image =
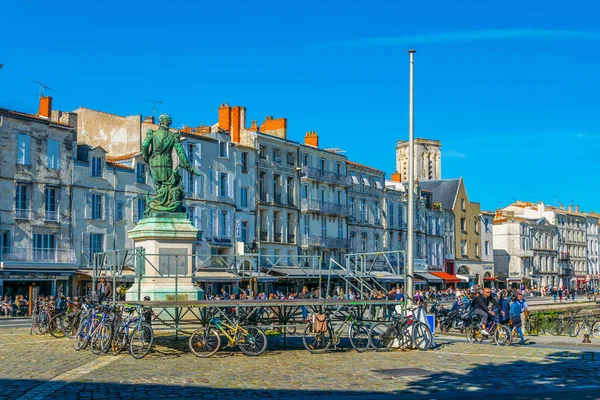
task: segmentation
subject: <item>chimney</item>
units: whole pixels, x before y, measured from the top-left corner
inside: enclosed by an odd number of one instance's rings
[[[221,104],[221,105],[218,111],[218,125],[220,129],[228,131],[231,129],[231,109],[227,103],[224,104]]]
[[[571,204],[569,204],[568,209],[569,212],[572,212],[573,210],[573,205]]]
[[[281,118],[275,119],[271,116],[267,116],[262,124],[261,123],[260,132],[279,137],[283,139],[287,139],[287,122],[286,118]]]
[[[575,212],[577,213],[581,212],[580,211],[579,205],[576,205],[575,208]]]
[[[154,116],[146,116],[144,119],[144,123],[146,123],[155,124],[155,120]]]
[[[499,208],[497,211],[496,209],[495,215],[495,219],[501,218],[502,216],[502,212]]]
[[[564,205],[562,203],[559,205],[559,209],[563,210],[564,209]]]
[[[310,132],[306,132],[304,140],[304,144],[308,145],[319,148],[319,137],[316,132],[312,131]]]
[[[401,175],[397,170],[396,172],[391,174],[391,180],[395,182],[401,182]]]
[[[248,129],[251,131],[256,131],[254,132],[258,131],[259,127],[258,129],[257,121],[255,120],[254,119],[251,123],[251,127]]]
[[[245,129],[245,121],[246,111],[245,107],[238,106],[234,106],[231,110],[230,116],[231,124],[231,128],[230,132],[232,137],[232,141],[236,143],[240,143],[240,132],[242,128]]]
[[[51,118],[52,108],[52,97],[48,96],[43,96],[45,97],[40,97],[40,101],[38,113],[38,116],[43,117],[49,119]]]
[[[540,211],[542,218],[545,211],[545,204],[542,202],[540,202],[538,208],[538,210]]]

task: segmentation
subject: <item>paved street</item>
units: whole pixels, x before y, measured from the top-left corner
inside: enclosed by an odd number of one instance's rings
[[[500,348],[491,344],[470,345],[457,336],[438,338],[438,348],[425,352],[357,353],[353,351],[340,351],[322,355],[312,355],[301,349],[297,339],[291,339],[285,347],[279,337],[271,337],[269,351],[261,357],[249,358],[234,352],[222,352],[210,359],[200,359],[187,352],[187,341],[161,337],[153,352],[144,360],[135,360],[128,355],[114,356],[94,356],[89,350],[74,352],[71,339],[56,340],[48,336],[30,336],[25,328],[5,328],[0,335],[0,364],[3,368],[0,383],[0,399],[88,399],[160,397],[165,398],[211,398],[225,396],[229,398],[330,398],[342,396],[361,398],[389,398],[390,394],[402,394],[417,398],[442,398],[475,393],[491,398],[504,392],[523,393],[524,398],[533,398],[533,392],[548,398],[568,398],[567,394],[578,390],[583,398],[593,398],[600,373],[600,354],[597,346],[587,349],[572,344],[553,344],[551,339],[531,346]]]

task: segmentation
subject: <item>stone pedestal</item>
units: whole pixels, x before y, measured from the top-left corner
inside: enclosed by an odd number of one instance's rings
[[[137,278],[133,285],[127,292],[126,301],[138,301],[138,293],[141,299],[148,295],[152,301],[164,300],[169,301],[180,300],[178,301],[198,300],[201,292],[192,282],[193,243],[199,238],[200,231],[192,226],[185,213],[155,213],[153,216],[140,220],[135,228],[128,232],[129,238],[133,239],[136,248],[144,248],[145,258],[141,256],[137,266],[143,269],[141,283]]]

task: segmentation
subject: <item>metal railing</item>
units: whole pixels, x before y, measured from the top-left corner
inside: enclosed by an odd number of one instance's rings
[[[287,236],[288,244],[295,244],[295,235],[293,234],[288,234]]]
[[[301,237],[301,245],[305,247],[308,246],[320,247],[329,248],[350,248],[350,239],[346,238],[325,237],[318,235],[307,235]]]
[[[275,232],[274,235],[274,241],[278,243],[281,243],[282,241],[282,234],[278,232]]]
[[[15,219],[30,219],[31,217],[31,210],[29,209],[16,209],[15,212]]]
[[[349,189],[350,192],[357,193],[366,194],[376,196],[382,196],[383,194],[383,190],[373,186],[367,186],[359,184],[353,184]]]
[[[260,232],[260,240],[263,241],[267,241],[268,236],[268,232]]]
[[[68,263],[76,263],[76,258],[74,250],[70,249],[40,248],[4,248],[0,257],[1,261],[24,262],[39,262]]]
[[[344,216],[351,216],[351,210],[350,206],[316,200],[308,199],[301,199],[301,211],[313,211]]]
[[[55,211],[45,211],[44,219],[47,221],[57,222],[59,218],[59,213]]]
[[[323,170],[313,167],[303,166],[301,172],[301,177],[315,180],[328,182],[336,184],[345,185],[351,185],[351,177],[347,175],[343,175],[330,171]]]

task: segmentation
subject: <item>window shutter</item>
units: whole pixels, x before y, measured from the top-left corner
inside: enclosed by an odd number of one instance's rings
[[[91,217],[91,192],[90,194],[89,192],[85,194],[85,217],[86,219],[90,219]]]
[[[200,198],[204,198],[204,175],[201,175],[197,177],[198,183],[198,194]]]
[[[228,197],[232,199],[234,198],[234,185],[233,174],[228,174]]]
[[[194,166],[197,167],[201,165],[201,143],[195,143],[194,160]]]
[[[128,211],[131,210],[132,210],[132,199],[130,198],[126,198],[124,202],[124,208],[123,212],[124,220],[128,220]],[[133,220],[133,210],[132,213],[132,219],[130,220]]]
[[[215,174],[216,192],[215,192],[217,197],[220,196],[220,175],[219,171],[215,171]]]
[[[30,143],[31,139],[30,136],[26,135],[25,134],[24,149],[24,164],[30,164]]]
[[[104,220],[111,221],[110,214],[110,204],[111,204],[110,200],[110,196],[107,194],[106,193],[103,197],[104,205],[103,203],[104,209]]]
[[[227,223],[226,236],[231,237],[232,235],[232,230],[234,223],[233,216],[233,212],[229,212],[227,215],[228,219],[226,222]]]
[[[196,206],[195,208],[194,206],[194,224],[193,224],[196,229],[201,229],[201,214],[202,210],[201,207]]]
[[[89,264],[90,250],[90,240],[89,233],[82,233],[81,248],[81,257],[80,264],[83,265],[87,265]]]
[[[133,221],[136,222],[139,220],[140,212],[140,211],[138,208],[139,204],[137,200],[137,198],[132,198],[128,200],[134,204],[132,204],[133,214],[132,212],[133,217]],[[143,213],[143,210],[141,210],[141,213]]]
[[[188,192],[193,191],[193,188],[190,188],[189,185],[189,177],[190,173],[186,170],[184,170],[183,173],[182,177],[183,181],[184,192]]]

